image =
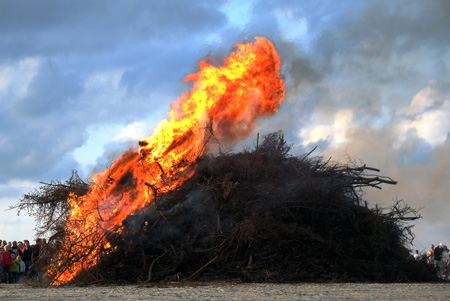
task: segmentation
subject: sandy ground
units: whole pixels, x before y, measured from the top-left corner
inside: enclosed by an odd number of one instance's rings
[[[35,288],[21,284],[0,284],[0,299],[5,300],[128,300],[382,300],[422,300],[426,299],[445,300],[450,300],[450,283],[402,284],[363,284],[359,283],[333,284],[312,284],[308,283],[290,284],[243,284],[217,283],[219,284],[188,286],[177,285],[163,286],[159,285],[149,286],[107,286]]]

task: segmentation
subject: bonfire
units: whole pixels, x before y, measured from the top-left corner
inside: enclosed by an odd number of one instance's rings
[[[369,209],[361,197],[361,188],[368,186],[380,188],[379,184],[396,184],[392,179],[366,173],[378,170],[364,166],[350,167],[336,164],[316,158],[292,156],[281,132],[268,134],[261,144],[257,142],[254,150],[236,154],[228,152],[255,130],[255,121],[277,111],[285,96],[284,81],[280,74],[281,63],[274,46],[265,38],[257,37],[255,41],[236,45],[221,67],[206,61],[199,62],[199,71],[186,77],[186,81],[192,82],[192,88],[172,103],[168,117],[159,124],[151,137],[141,139],[137,148],[125,152],[107,169],[93,176],[91,184],[80,180],[75,173],[66,183],[55,182],[44,185],[41,192],[25,195],[16,209],[39,207],[37,213],[43,226],[41,233],[51,232],[57,246],[52,259],[46,261],[50,284],[57,285],[73,282],[94,283],[105,282],[146,282],[162,280],[236,278],[252,281],[292,281],[318,279],[358,279],[396,281],[431,279],[427,273],[416,274],[415,270],[425,270],[426,266],[409,263],[405,245],[414,237],[405,221],[421,217],[416,211],[399,202],[386,213],[382,208]],[[53,202],[44,201],[49,194],[53,196]]]

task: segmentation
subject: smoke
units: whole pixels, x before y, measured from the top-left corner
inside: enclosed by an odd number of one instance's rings
[[[446,1],[350,1],[335,3],[331,2],[304,1],[300,6],[294,1],[284,1],[255,3],[252,22],[244,31],[250,35],[260,31],[273,41],[282,60],[286,86],[286,97],[278,113],[259,123],[256,132],[265,133],[282,129],[288,141],[294,143],[296,152],[305,153],[317,146],[315,153],[342,162],[357,161],[381,169],[381,173],[398,181],[398,185],[366,190],[366,197],[370,204],[392,204],[398,199],[402,199],[413,208],[421,209],[422,219],[414,223],[415,243],[418,249],[422,250],[432,243],[436,244],[445,238],[450,230],[450,223],[444,214],[450,209],[447,199],[450,194],[449,161],[450,105],[450,93],[448,76],[450,67],[449,37],[447,30],[450,24],[450,3]],[[252,135],[244,144],[248,145],[255,144],[256,135]]]
[[[184,197],[179,199],[165,198],[159,199],[156,206],[150,205],[151,211],[147,208],[136,214],[128,216],[124,224],[131,226],[124,229],[127,234],[138,231],[136,236],[137,242],[142,239],[142,235],[146,235],[147,231],[151,231],[151,236],[146,238],[151,245],[163,245],[168,246],[185,242],[186,237],[206,236],[211,229],[224,227],[228,228],[235,222],[228,219],[218,220],[214,208],[214,203],[209,195],[204,192],[204,187],[199,186],[189,191]],[[165,220],[166,217],[170,219],[170,223]],[[174,216],[179,218],[173,218]]]
[[[298,152],[308,151],[317,146],[316,153],[340,161],[360,160],[368,165],[381,169],[382,174],[399,181],[398,185],[373,191],[367,190],[367,199],[373,204],[391,204],[397,199],[404,199],[406,203],[417,209],[422,208],[423,219],[416,224],[416,244],[421,248],[444,239],[450,229],[450,223],[445,213],[450,211],[450,205],[447,201],[450,194],[450,170],[448,154],[450,154],[450,92],[448,79],[450,56],[447,46],[450,38],[445,32],[449,25],[450,2],[446,1],[394,1],[370,1],[361,7],[356,7],[345,16],[345,22],[336,22],[334,27],[321,30],[316,36],[311,32],[310,43],[303,47],[291,41],[284,41],[277,44],[283,61],[287,87],[286,101],[280,111],[266,127],[281,127],[287,134],[287,141],[295,141]]]

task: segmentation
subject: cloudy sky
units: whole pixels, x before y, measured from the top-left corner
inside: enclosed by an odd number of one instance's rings
[[[183,80],[185,76],[198,70],[198,61],[207,57],[226,57],[236,43],[261,35],[273,42],[282,58],[287,94],[279,113],[259,124],[258,130],[261,134],[281,129],[300,155],[317,146],[315,154],[346,162],[353,160],[381,169],[381,174],[399,181],[398,185],[366,191],[371,204],[392,204],[397,198],[420,210],[424,218],[414,223],[415,245],[422,252],[432,243],[449,243],[450,221],[450,76],[450,0],[364,1],[298,1],[292,0],[262,1],[170,1],[125,1],[5,0],[0,3],[0,210],[0,238],[8,240],[33,239],[35,223],[25,213],[17,216],[15,211],[3,211],[44,182],[68,179],[75,168],[83,179],[104,168],[121,151],[137,145],[138,138],[151,135],[152,130],[167,114],[170,103],[189,88]]]

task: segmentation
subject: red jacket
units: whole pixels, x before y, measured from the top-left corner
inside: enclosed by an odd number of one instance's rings
[[[12,266],[13,264],[11,254],[9,251],[4,251],[1,256],[1,260],[2,264],[3,267],[8,266]]]

